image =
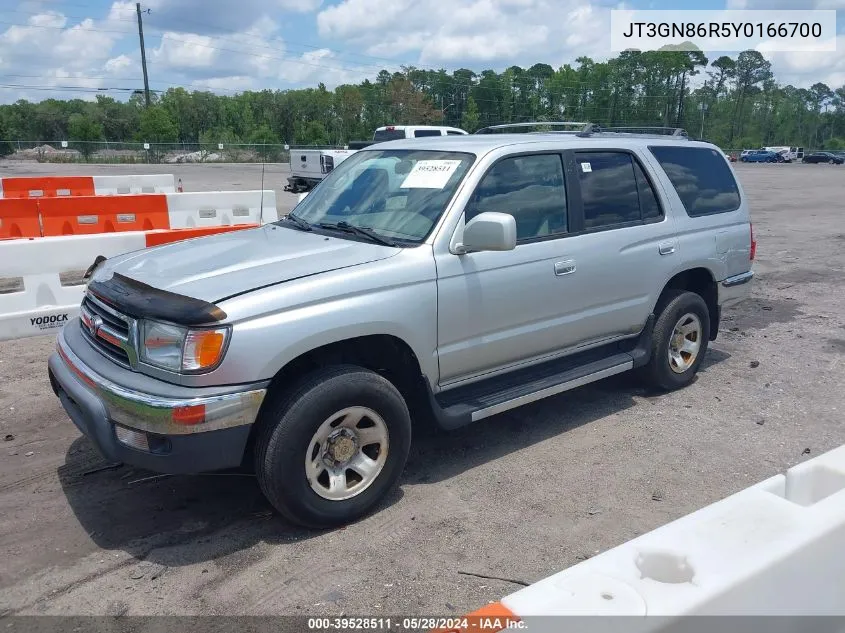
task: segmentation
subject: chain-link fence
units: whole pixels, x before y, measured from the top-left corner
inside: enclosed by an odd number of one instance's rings
[[[233,163],[290,162],[290,153],[304,149],[342,149],[338,146],[328,145],[299,145],[260,143],[160,143],[126,142],[32,141],[0,140],[0,147],[6,158],[16,160],[31,160],[47,163],[147,164],[212,163]],[[739,156],[743,149],[726,149],[726,154]],[[817,150],[806,148],[803,153],[808,154]]]
[[[289,162],[291,152],[303,149],[334,149],[332,145],[300,145],[257,143],[170,143],[46,141],[0,141],[6,158],[14,160],[31,160],[47,163],[149,164],[207,163],[233,162],[238,163]]]

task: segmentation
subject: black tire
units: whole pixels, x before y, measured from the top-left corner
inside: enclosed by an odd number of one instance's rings
[[[258,434],[255,446],[255,469],[260,488],[272,505],[290,522],[312,528],[330,528],[353,522],[366,514],[397,486],[406,462],[411,442],[411,419],[406,403],[396,387],[382,376],[358,366],[338,366],[319,370],[307,376],[296,385],[274,396],[263,409],[258,421]],[[389,438],[388,454],[382,470],[368,487],[353,497],[338,501],[323,498],[314,491],[306,478],[305,459],[311,439],[321,424],[338,411],[351,406],[368,407],[381,416],[387,427]]]
[[[669,391],[685,387],[692,382],[705,355],[709,341],[710,327],[709,311],[705,302],[701,296],[692,292],[680,290],[667,290],[661,298],[655,311],[657,318],[654,326],[650,362],[639,371],[642,380],[649,386],[660,390]],[[697,316],[701,325],[701,339],[697,355],[690,367],[681,373],[676,372],[670,367],[669,356],[669,346],[675,325],[687,312]]]

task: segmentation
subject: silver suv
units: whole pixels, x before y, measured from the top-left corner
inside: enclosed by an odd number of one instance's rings
[[[288,520],[324,528],[355,520],[371,510],[399,481],[416,425],[430,420],[449,430],[620,372],[636,370],[648,384],[665,391],[690,384],[718,330],[722,308],[748,295],[755,249],[747,201],[720,149],[682,136],[640,135],[586,130],[580,133],[492,134],[400,140],[375,145],[348,158],[284,219],[264,227],[173,244],[111,258],[94,267],[79,318],[65,325],[49,363],[50,382],[72,420],[110,459],[161,472],[184,473],[252,467],[267,498]]]

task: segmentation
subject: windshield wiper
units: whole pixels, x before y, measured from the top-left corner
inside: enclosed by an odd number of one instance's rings
[[[318,226],[325,229],[338,230],[354,233],[367,238],[375,242],[388,246],[395,247],[396,243],[388,238],[379,235],[368,228],[353,225],[345,221],[341,221],[336,223],[319,223]]]
[[[290,213],[284,218],[288,221],[292,222],[299,228],[304,231],[312,231],[313,227],[307,222],[301,218]]]

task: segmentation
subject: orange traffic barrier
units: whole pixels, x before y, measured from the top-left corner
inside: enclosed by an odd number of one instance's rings
[[[62,198],[43,198],[38,201],[44,236],[74,235],[132,231],[144,231],[170,228],[167,200],[164,194],[142,194],[137,195],[103,196],[86,196]]]
[[[515,628],[515,623],[520,622],[520,618],[499,601],[487,605],[462,617],[448,617],[443,619],[451,621],[455,625],[451,628],[441,628],[435,629],[430,633],[465,633],[469,631],[475,632],[494,633]]]
[[[5,238],[37,237],[41,236],[39,221],[38,201],[25,199],[0,199],[0,239]]]
[[[3,198],[46,198],[80,196],[94,196],[95,192],[93,177],[89,176],[81,176],[61,177],[50,176],[46,177],[3,177],[2,182]]]
[[[220,233],[252,228],[257,228],[260,224],[243,224],[241,225],[234,225],[173,229],[167,231],[155,232],[150,232],[146,234],[146,246],[151,247],[183,240],[191,239]]]

